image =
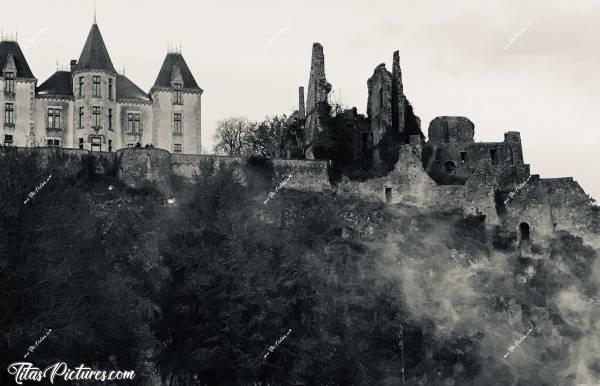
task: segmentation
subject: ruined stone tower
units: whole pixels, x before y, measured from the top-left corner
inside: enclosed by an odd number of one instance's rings
[[[301,118],[305,118],[306,116],[305,104],[304,95],[304,88],[305,87],[301,86],[299,88],[299,111]]]
[[[392,128],[402,135],[405,130],[405,111],[406,99],[403,92],[402,75],[400,65],[399,51],[395,51],[393,55],[392,84]]]
[[[402,75],[400,64],[399,51],[394,51],[393,56],[393,64],[391,74],[386,68],[384,63],[377,66],[372,76],[368,80],[368,92],[367,113],[369,120],[368,145],[371,165],[375,168],[389,166],[394,163],[398,144],[409,144],[411,135],[421,135],[419,119],[413,114],[403,90]]]
[[[321,43],[313,43],[312,51],[311,66],[307,95],[306,106],[306,120],[304,134],[305,159],[314,159],[314,141],[316,136],[321,130],[320,117],[326,107],[328,94],[331,90],[331,84],[327,82],[325,75],[325,69],[323,49]]]
[[[372,76],[367,80],[368,90],[368,97],[367,112],[369,119],[370,131],[368,141],[368,146],[371,150],[372,159],[371,162],[374,167],[380,167],[382,163],[381,155],[383,140],[386,134],[392,129],[394,120],[392,106],[394,83],[392,75],[386,68],[384,62],[376,67]]]

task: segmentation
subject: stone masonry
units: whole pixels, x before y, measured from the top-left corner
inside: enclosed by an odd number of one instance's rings
[[[323,112],[323,108],[327,103],[328,99],[328,95],[332,88],[331,84],[327,82],[325,75],[325,68],[323,48],[320,43],[313,43],[312,52],[311,67],[306,102],[306,118],[304,134],[305,154],[305,159],[314,159],[314,142],[318,133],[322,130],[320,121],[320,117]]]

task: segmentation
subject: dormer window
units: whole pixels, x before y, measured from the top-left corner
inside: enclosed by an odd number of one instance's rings
[[[13,72],[6,72],[5,75],[5,80],[4,91],[8,93],[14,93],[15,91],[15,73]]]
[[[182,89],[182,84],[177,82],[173,84],[174,96],[174,104],[181,105],[183,104]]]

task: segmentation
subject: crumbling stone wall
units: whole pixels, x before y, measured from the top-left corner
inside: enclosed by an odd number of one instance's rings
[[[415,116],[408,100],[404,94],[399,55],[399,51],[395,51],[393,57],[392,74],[388,71],[383,63],[376,67],[373,74],[367,81],[368,89],[367,114],[369,121],[369,126],[368,142],[370,167],[376,170],[380,169],[386,172],[392,169],[397,160],[396,156],[400,145],[409,143],[410,136],[415,135],[422,137],[419,118]]]
[[[203,163],[211,163],[217,171],[221,167],[232,167],[238,175],[243,175],[243,167],[245,163],[245,159],[240,157],[234,157],[214,155],[178,154],[174,153],[170,155],[170,165],[171,169],[174,174],[185,178],[191,180],[196,176],[202,173],[202,167]]]
[[[581,237],[590,245],[600,246],[600,241],[598,235],[594,234],[591,222],[593,218],[593,208],[589,197],[580,186],[572,177],[543,179],[536,175],[532,175],[525,185],[504,204],[505,213],[502,217],[502,225],[508,229],[518,231],[519,225],[524,222],[529,225],[531,238],[534,241],[550,236],[557,231],[564,230]]]
[[[320,120],[326,110],[327,112],[328,95],[332,87],[330,83],[326,80],[323,48],[320,43],[313,43],[312,51],[311,66],[306,102],[306,118],[304,134],[305,150],[305,159],[314,159],[314,142],[317,134],[322,130]]]
[[[368,91],[367,114],[369,118],[370,126],[369,148],[372,149],[372,166],[376,168],[381,167],[383,163],[382,154],[385,150],[381,148],[389,143],[384,140],[387,133],[391,133],[392,127],[392,84],[393,82],[392,75],[385,67],[383,63],[375,68],[373,75],[367,80]]]
[[[160,191],[167,194],[171,191],[169,177],[171,171],[170,162],[170,153],[164,149],[139,148],[137,149],[122,149],[116,152],[115,155],[119,166],[117,176],[124,184],[132,188],[139,188],[151,184]]]
[[[414,153],[412,145],[404,145],[400,147],[399,155],[399,159],[395,166],[394,170],[389,173],[384,177],[369,179],[365,181],[352,181],[345,177],[337,187],[338,194],[355,194],[372,201],[381,201],[391,203],[400,203],[417,206],[425,206],[433,201],[432,192],[436,185],[434,181],[429,177],[422,167],[419,155]]]
[[[293,160],[275,159],[273,163],[275,173],[274,182],[274,186],[280,186],[286,181],[281,189],[293,189],[305,191],[320,192],[328,191],[332,189],[329,179],[328,171],[329,161],[321,160]]]
[[[480,162],[490,162],[493,167],[502,168],[506,166],[524,165],[520,135],[518,132],[506,132],[504,142],[474,142],[474,124],[466,117],[447,117],[436,117],[429,126],[429,140],[423,148],[423,165],[434,180],[440,184],[464,184],[475,172]]]
[[[428,139],[430,144],[434,144],[457,142],[474,142],[474,123],[467,118],[460,116],[440,116],[433,119],[429,125],[428,134]]]

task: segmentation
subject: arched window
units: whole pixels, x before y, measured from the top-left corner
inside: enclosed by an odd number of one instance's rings
[[[449,174],[453,174],[456,168],[456,164],[452,161],[449,161],[445,163],[445,169]]]

